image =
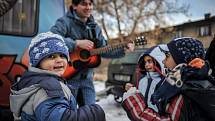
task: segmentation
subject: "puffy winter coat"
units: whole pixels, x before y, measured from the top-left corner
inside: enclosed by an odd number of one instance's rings
[[[17,83],[13,85],[11,90],[12,92],[10,96],[10,102],[11,110],[14,114],[16,120],[20,119],[20,117],[22,121],[105,121],[105,115],[103,110],[100,106],[95,104],[83,106],[77,109],[75,99],[72,94],[70,88],[64,83],[65,81],[60,77],[46,71],[35,68],[30,68],[30,70],[24,73],[23,77]]]

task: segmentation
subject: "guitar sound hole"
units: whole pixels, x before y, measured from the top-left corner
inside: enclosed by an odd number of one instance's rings
[[[75,69],[79,69],[82,68],[83,64],[82,65],[81,61],[75,61],[73,62],[73,66]]]
[[[90,52],[87,50],[82,50],[80,53],[80,58],[84,59],[88,59],[90,56]]]

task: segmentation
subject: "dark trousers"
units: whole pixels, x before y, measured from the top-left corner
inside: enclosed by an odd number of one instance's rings
[[[0,121],[14,121],[13,114],[10,110],[10,108],[8,107],[4,107],[0,106]]]

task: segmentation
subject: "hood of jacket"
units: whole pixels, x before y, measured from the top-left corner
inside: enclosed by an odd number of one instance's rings
[[[165,54],[162,52],[161,51],[159,47],[163,48],[167,48],[168,47],[163,44],[161,44],[156,46],[155,46],[147,50],[147,51],[140,55],[139,60],[138,58],[138,63],[139,65],[143,64],[143,61],[144,57],[148,55],[152,57],[156,60],[160,67],[162,73],[164,74],[165,72],[165,70],[163,62],[162,62],[165,58]],[[145,67],[143,66],[140,67],[144,70],[145,70]]]
[[[11,110],[16,116],[20,116],[22,109],[22,108],[36,92],[42,88],[44,89],[49,97],[60,97],[64,95],[63,91],[59,82],[60,81],[64,80],[62,79],[56,75],[50,72],[42,70],[35,68],[31,67],[33,68],[29,68],[29,71],[26,71],[23,75],[20,80],[11,87],[10,102],[10,106]]]

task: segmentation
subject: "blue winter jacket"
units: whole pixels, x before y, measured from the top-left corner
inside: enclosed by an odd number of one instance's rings
[[[30,70],[24,73],[24,74],[20,81],[13,85],[11,90],[10,101],[11,110],[14,114],[16,120],[21,118],[22,121],[105,121],[105,115],[103,110],[100,106],[95,104],[83,106],[77,109],[76,106],[76,102],[74,97],[70,90],[71,90],[67,85],[63,83],[64,81],[62,78],[49,72],[35,68],[30,68]]]
[[[74,10],[71,10],[67,12],[66,15],[58,19],[53,27],[51,27],[50,31],[52,31],[52,32],[60,35],[63,36],[66,42],[70,52],[73,52],[76,46],[76,40],[89,39],[93,39],[94,36],[96,36],[96,42],[94,43],[96,48],[104,47],[107,46],[107,41],[102,34],[101,28],[97,24],[92,16],[89,17],[86,23],[82,22]],[[103,54],[101,54],[101,57],[108,58],[117,58],[122,57],[126,54],[125,53],[123,49],[119,49],[114,51],[113,51]],[[80,80],[80,76],[84,74],[86,78],[84,79],[92,79],[92,75],[93,71],[92,69],[86,69],[84,70],[83,70],[79,73],[72,79],[79,80]],[[91,32],[92,29],[95,30],[95,35],[91,33],[92,31]]]

